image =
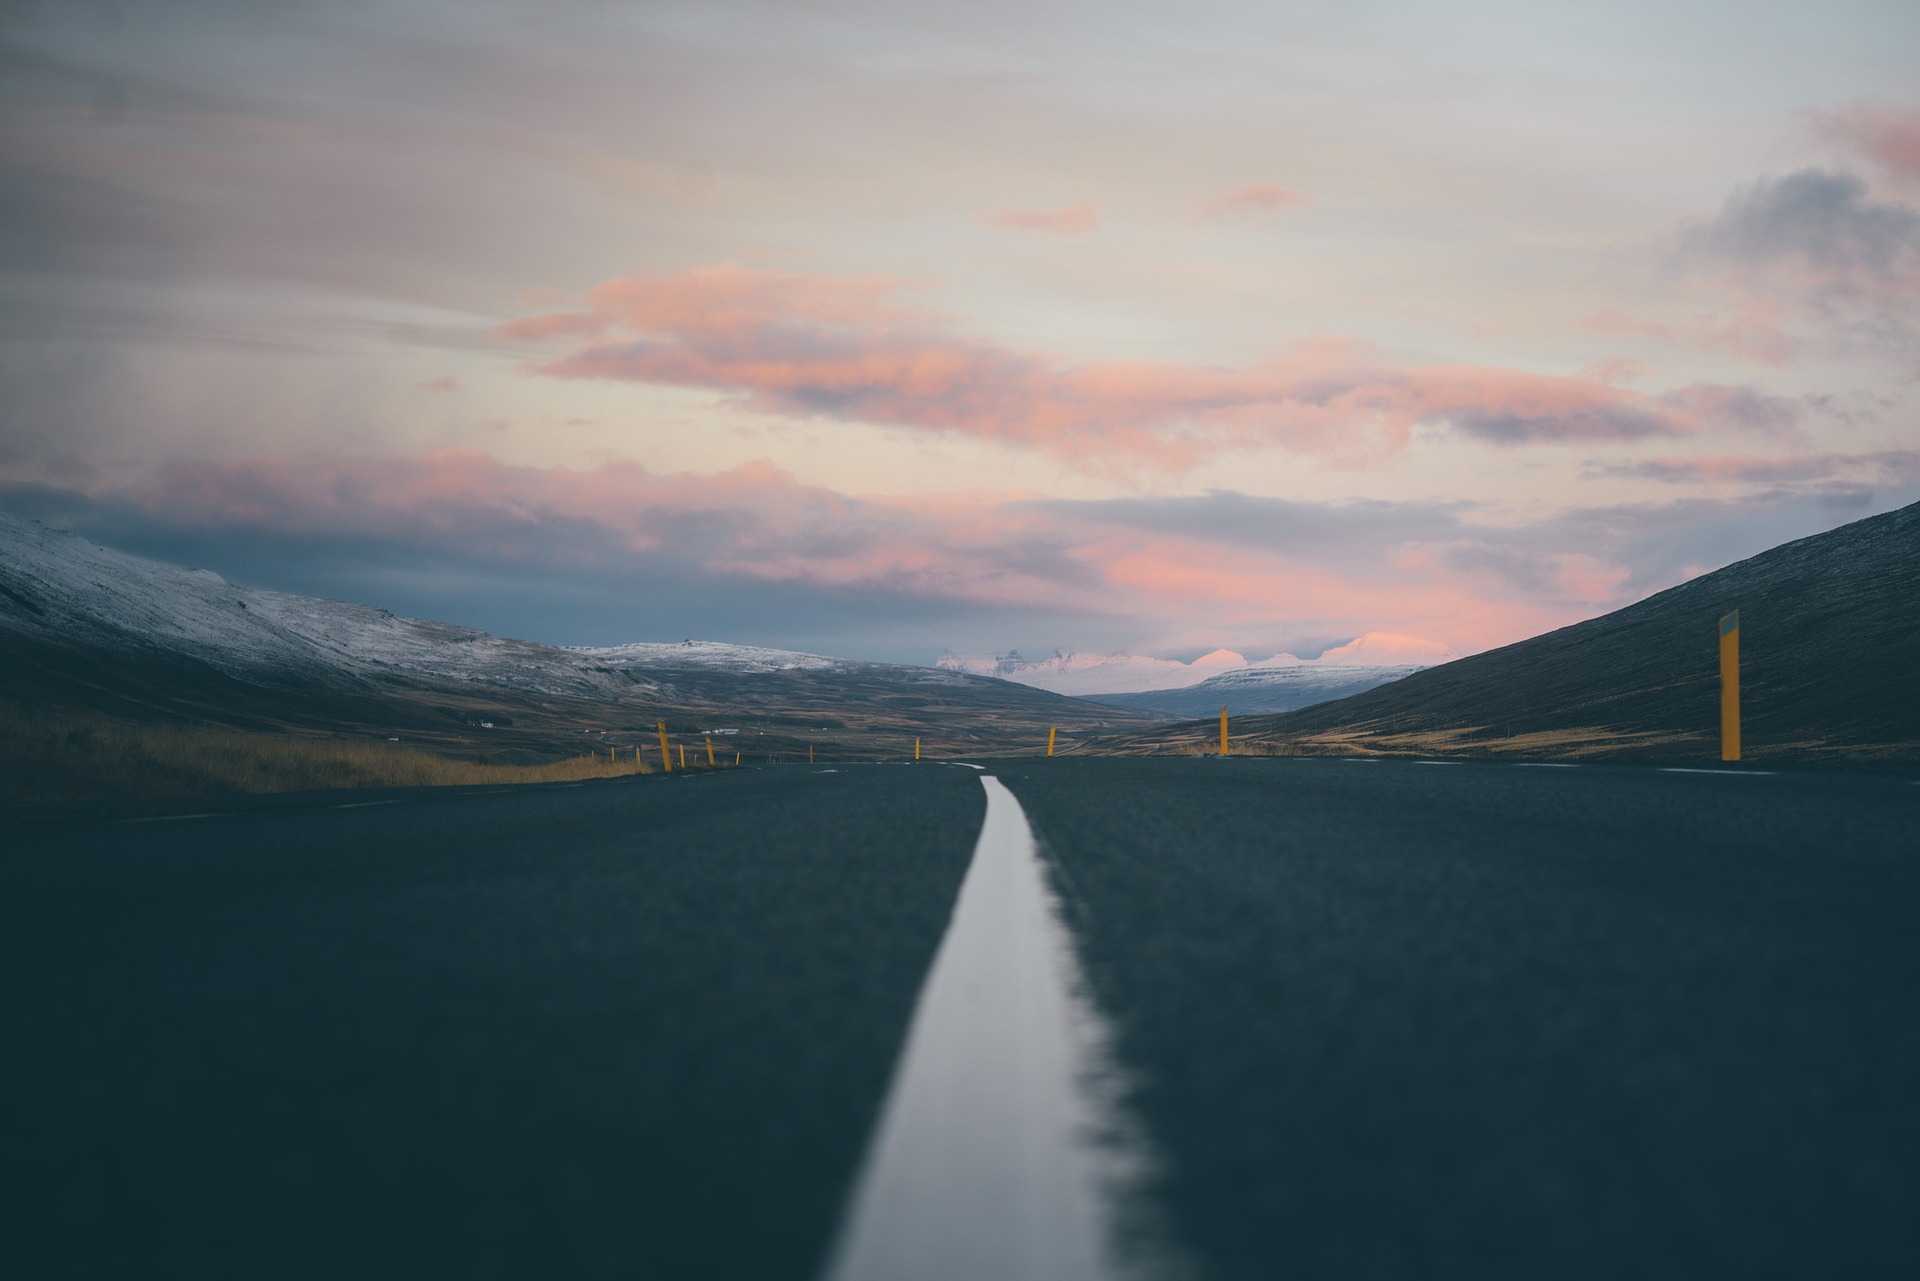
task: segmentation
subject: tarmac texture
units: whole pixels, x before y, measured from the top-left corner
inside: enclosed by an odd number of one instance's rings
[[[0,995],[7,1009],[5,1147],[14,1177],[0,1272],[15,1276],[812,1278],[832,1241],[985,812],[976,771],[933,764],[751,770],[479,793],[412,791],[0,816]],[[1069,759],[986,762],[1024,807],[1046,858],[1133,1116],[1155,1163],[1138,1228],[1201,1278],[1908,1276],[1920,1273],[1920,1020],[1920,787],[1901,777],[1331,760]]]

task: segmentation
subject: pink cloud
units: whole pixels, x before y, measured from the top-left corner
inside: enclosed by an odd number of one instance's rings
[[[1280,448],[1359,460],[1402,446],[1419,423],[1445,424],[1461,434],[1504,443],[1680,436],[1729,419],[1730,399],[1714,403],[1680,392],[1654,397],[1596,379],[1482,366],[1396,366],[1360,341],[1318,338],[1241,368],[1166,362],[1102,361],[1076,363],[961,335],[939,317],[889,301],[905,284],[891,279],[803,276],[725,266],[664,276],[621,277],[590,292],[586,311],[528,317],[503,327],[511,338],[584,338],[563,353],[530,366],[540,374],[711,389],[761,411],[826,417],[964,435],[1046,452],[1090,469],[1187,468],[1204,456],[1234,448]]]
[[[1821,131],[1870,158],[1895,179],[1908,182],[1920,182],[1920,108],[1905,108],[1874,104],[1858,104],[1847,108],[1819,115],[1816,120]]]
[[[1055,210],[1015,209],[984,215],[983,220],[987,225],[1009,229],[1070,235],[1084,233],[1095,229],[1098,224],[1097,208],[1093,202],[1084,201]]]
[[[1299,191],[1270,184],[1252,184],[1225,191],[1203,203],[1197,211],[1199,218],[1208,219],[1235,213],[1250,212],[1276,213],[1284,208],[1304,206],[1311,203],[1311,197]]]
[[[422,383],[421,389],[444,393],[456,392],[460,388],[457,380],[451,376],[446,376],[441,378]]]

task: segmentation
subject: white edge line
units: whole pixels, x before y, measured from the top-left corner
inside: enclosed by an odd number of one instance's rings
[[[1738,770],[1686,767],[1660,767],[1659,772],[1708,775],[1728,777],[1749,777],[1770,776],[1775,772],[1770,770]]]
[[[899,1062],[824,1276],[831,1281],[1099,1281],[1118,1275],[1108,1252],[1115,1240],[1115,1201],[1146,1167],[1119,1142],[1126,1137],[1092,1067],[1105,1030],[1084,998],[1074,955],[1022,809],[999,779],[983,773],[987,814],[948,927],[923,986]]]

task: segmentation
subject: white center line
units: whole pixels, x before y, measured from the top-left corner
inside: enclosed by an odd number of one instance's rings
[[[982,775],[988,801],[984,824],[952,917],[921,994],[899,1064],[826,1276],[832,1281],[1093,1281],[1120,1275],[1107,1251],[1114,1240],[1112,1198],[1140,1163],[1115,1147],[1116,1117],[1089,1088],[1102,1036],[1097,1014],[1079,998],[1077,965],[1038,858],[1034,838],[1018,802],[996,777]]]

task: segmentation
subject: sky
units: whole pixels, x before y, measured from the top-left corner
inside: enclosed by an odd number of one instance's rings
[[[924,664],[953,651],[1312,654],[1372,630],[1428,638],[1474,653],[1604,612],[1771,546],[1920,499],[1920,14],[1913,3],[1221,4],[495,3],[15,2],[0,11],[0,508],[257,587],[336,597],[561,645],[704,638]]]

